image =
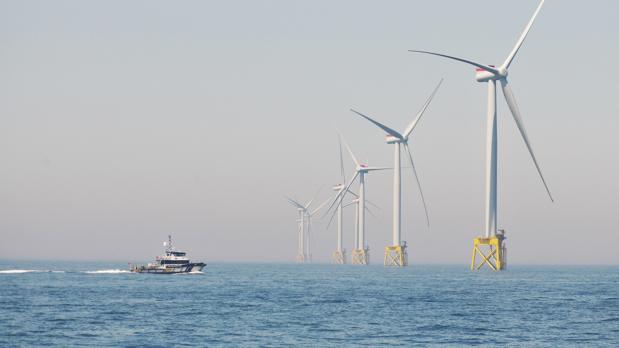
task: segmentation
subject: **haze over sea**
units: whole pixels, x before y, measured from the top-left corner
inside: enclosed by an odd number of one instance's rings
[[[114,347],[227,346],[338,346],[495,346],[500,345],[546,347],[566,346],[619,347],[619,266],[510,266],[506,272],[471,272],[464,266],[413,266],[406,268],[279,264],[208,264],[203,274],[163,276],[127,273],[127,264],[96,262],[29,262],[0,260],[0,347],[43,346],[59,347],[82,346]]]

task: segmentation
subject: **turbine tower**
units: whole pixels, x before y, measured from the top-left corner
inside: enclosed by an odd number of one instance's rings
[[[504,231],[497,231],[497,118],[496,95],[497,83],[500,83],[503,94],[517,126],[549,197],[553,201],[552,196],[544,178],[528,137],[513,93],[507,79],[509,68],[522,45],[544,3],[542,0],[518,40],[516,44],[501,66],[488,65],[482,64],[469,60],[433,52],[416,50],[409,50],[413,52],[438,56],[466,63],[476,67],[476,81],[488,83],[487,125],[486,136],[486,176],[485,187],[486,191],[485,210],[485,235],[474,239],[473,255],[470,269],[478,269],[485,264],[495,270],[503,270],[506,264],[506,251]],[[484,260],[476,266],[475,257],[479,253]],[[487,246],[490,254],[485,254],[480,247]]]
[[[365,175],[373,171],[387,170],[392,168],[380,167],[370,167],[359,162],[346,142],[342,139],[355,165],[355,174],[347,185],[335,198],[327,211],[331,209],[335,202],[339,200],[338,209],[343,205],[343,199],[356,179],[359,178],[359,184],[357,212],[357,223],[356,227],[357,231],[357,236],[355,246],[352,256],[352,264],[356,264],[369,265],[369,248],[365,242],[365,214],[366,210],[365,187]]]
[[[436,87],[413,121],[408,126],[402,134],[353,109],[350,110],[369,121],[387,133],[386,142],[394,145],[394,167],[393,190],[393,216],[392,245],[385,248],[384,266],[405,266],[409,263],[406,249],[406,244],[401,242],[401,148],[403,147],[411,164],[412,170],[419,189],[426,216],[426,220],[429,227],[429,219],[426,204],[408,143],[409,137],[431,102],[443,81],[442,78]]]

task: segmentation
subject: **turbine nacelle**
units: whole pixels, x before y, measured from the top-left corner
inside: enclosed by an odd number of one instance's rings
[[[400,143],[402,142],[402,139],[392,135],[387,134],[385,139],[387,144],[391,144]]]
[[[367,173],[369,168],[368,165],[364,164],[361,164],[357,165],[356,168],[355,168],[357,172],[363,172]]]
[[[476,76],[475,74],[476,81],[481,82],[487,82],[491,80],[499,80],[507,77],[508,73],[507,69],[503,68],[503,67],[496,69],[496,72],[489,71],[483,68],[475,68]],[[494,65],[488,65],[488,67],[496,68],[495,67]]]

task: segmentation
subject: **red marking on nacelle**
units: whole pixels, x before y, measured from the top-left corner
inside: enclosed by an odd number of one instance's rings
[[[476,72],[488,71],[486,69],[480,68],[476,68],[476,70],[475,68]],[[495,68],[495,65],[487,65],[490,67]]]

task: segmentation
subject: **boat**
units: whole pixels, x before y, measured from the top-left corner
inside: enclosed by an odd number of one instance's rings
[[[165,250],[165,254],[162,256],[157,256],[155,261],[151,262],[146,265],[130,265],[130,271],[137,273],[170,274],[189,273],[199,273],[207,264],[202,262],[193,263],[186,257],[186,253],[175,249],[172,243],[172,238],[169,234],[167,242],[164,242]]]

